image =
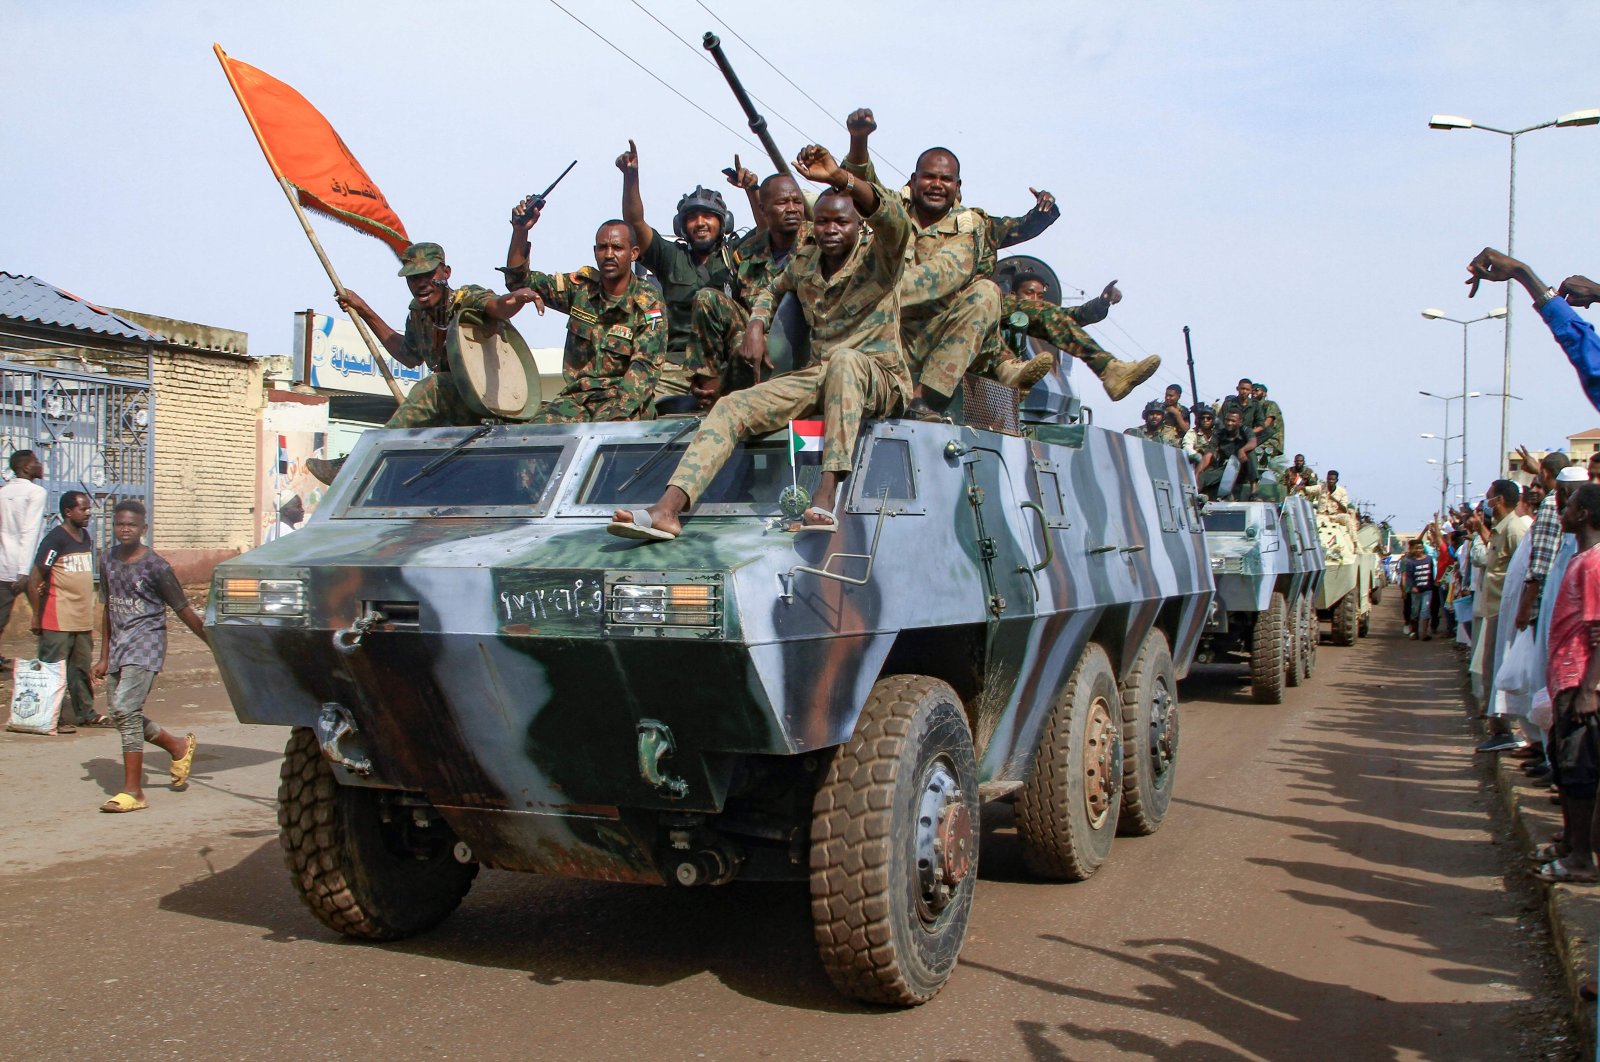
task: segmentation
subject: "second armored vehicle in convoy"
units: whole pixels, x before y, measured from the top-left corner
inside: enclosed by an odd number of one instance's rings
[[[1039,425],[1032,433],[886,420],[865,425],[834,533],[791,533],[792,445],[787,433],[742,444],[674,543],[630,545],[604,534],[613,510],[650,504],[661,492],[694,421],[368,432],[305,527],[217,568],[206,619],[224,681],[241,721],[290,727],[279,795],[281,838],[294,886],[317,919],[348,936],[389,941],[435,926],[463,900],[480,866],[682,888],[758,878],[809,880],[816,944],[833,983],[856,998],[903,1005],[929,1000],[949,976],[962,945],[977,883],[981,802],[1012,795],[1025,862],[1044,878],[1083,879],[1102,865],[1116,833],[1149,834],[1160,825],[1172,793],[1178,742],[1177,678],[1188,668],[1212,601],[1212,572],[1188,464],[1180,452],[1086,425]]]
[[[1326,563],[1326,570],[1315,599],[1319,618],[1331,622],[1331,642],[1337,646],[1352,646],[1369,626],[1373,600],[1371,594],[1377,579],[1377,554],[1361,542],[1361,529],[1354,514],[1327,513],[1318,511],[1317,523]]]
[[[1282,703],[1284,686],[1298,686],[1310,676],[1315,664],[1319,628],[1314,602],[1325,566],[1312,505],[1297,493],[1280,502],[1208,502],[1203,513],[1216,594],[1196,658],[1200,663],[1244,659],[1250,670],[1252,698],[1259,703]]]

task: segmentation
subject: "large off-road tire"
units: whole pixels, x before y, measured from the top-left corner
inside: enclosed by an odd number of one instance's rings
[[[1345,647],[1354,645],[1358,637],[1359,603],[1357,590],[1352,588],[1333,608],[1331,636],[1333,645]]]
[[[1381,604],[1382,595],[1384,586],[1374,585],[1369,589],[1369,601],[1372,606],[1377,606]]]
[[[1123,717],[1124,767],[1119,833],[1140,836],[1152,834],[1160,827],[1170,802],[1179,743],[1179,708],[1177,683],[1168,640],[1162,631],[1153,628],[1146,637],[1125,682],[1120,687]]]
[[[1107,858],[1115,836],[1121,809],[1121,787],[1124,771],[1120,692],[1109,656],[1099,644],[1089,643],[1054,703],[1028,779],[1014,800],[1016,823],[1026,866],[1039,876],[1062,880],[1084,880],[1093,874]]]
[[[1304,638],[1304,650],[1301,654],[1301,675],[1308,681],[1317,668],[1317,647],[1322,641],[1322,623],[1317,618],[1317,608],[1309,597],[1301,598],[1302,611],[1301,622],[1301,638]]]
[[[970,733],[960,698],[948,684],[929,677],[908,675],[883,678],[872,689],[850,742],[837,752],[815,797],[811,830],[810,887],[815,939],[827,974],[841,992],[865,1001],[899,1005],[920,1005],[937,993],[952,972],[965,937],[975,884],[979,834],[978,772]]]
[[[1291,687],[1298,687],[1304,679],[1304,658],[1306,650],[1304,634],[1304,598],[1297,598],[1293,607],[1288,609],[1285,620],[1284,640],[1286,647],[1286,667],[1285,676],[1286,684]]]
[[[338,785],[311,728],[294,728],[286,747],[278,796],[279,837],[293,884],[312,914],[329,928],[350,937],[382,941],[402,939],[435,926],[457,908],[479,870],[476,863],[460,863],[453,855],[456,836],[438,819],[424,831],[408,830],[409,809],[397,807],[391,823],[383,822],[385,790]]]
[[[1267,609],[1258,614],[1252,636],[1250,659],[1252,699],[1257,703],[1278,704],[1282,702],[1287,658],[1285,631],[1285,602],[1282,594],[1274,592],[1270,597]]]

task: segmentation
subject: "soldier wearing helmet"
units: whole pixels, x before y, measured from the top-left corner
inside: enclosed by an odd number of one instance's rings
[[[1198,464],[1206,451],[1210,448],[1215,429],[1215,412],[1212,407],[1204,403],[1197,403],[1193,410],[1193,426],[1184,434],[1183,447],[1192,464]]]
[[[667,308],[668,330],[667,356],[656,389],[657,402],[675,398],[692,407],[698,390],[700,399],[714,398],[717,384],[715,366],[691,361],[691,331],[697,293],[710,289],[732,299],[739,285],[727,241],[735,221],[720,192],[699,186],[679,199],[672,224],[677,241],[667,241],[646,220],[639,183],[637,146],[631,139],[627,150],[615,160],[623,176],[622,217],[631,227],[640,252],[639,262],[658,279]]]
[[[1160,400],[1152,400],[1145,405],[1143,412],[1143,423],[1139,426],[1125,429],[1124,434],[1175,447],[1181,447],[1181,440],[1175,428],[1165,422],[1165,407]]]

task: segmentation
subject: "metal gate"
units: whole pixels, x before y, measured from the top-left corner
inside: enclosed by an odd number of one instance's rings
[[[110,546],[112,511],[119,501],[130,498],[142,501],[153,518],[153,395],[151,381],[69,371],[0,360],[0,468],[7,468],[12,452],[30,448],[38,454],[46,473],[42,484],[49,489],[45,530],[59,523],[59,499],[66,491],[81,490],[93,498],[95,517],[90,529],[99,550]]]

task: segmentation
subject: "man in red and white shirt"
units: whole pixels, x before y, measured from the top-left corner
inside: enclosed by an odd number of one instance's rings
[[[1577,537],[1579,551],[1567,565],[1553,610],[1548,638],[1547,685],[1554,704],[1552,764],[1562,796],[1567,854],[1542,865],[1536,873],[1543,881],[1592,882],[1598,879],[1594,858],[1596,791],[1600,784],[1600,654],[1594,650],[1600,639],[1600,521],[1600,485],[1587,484],[1574,491],[1562,512],[1562,528]]]

